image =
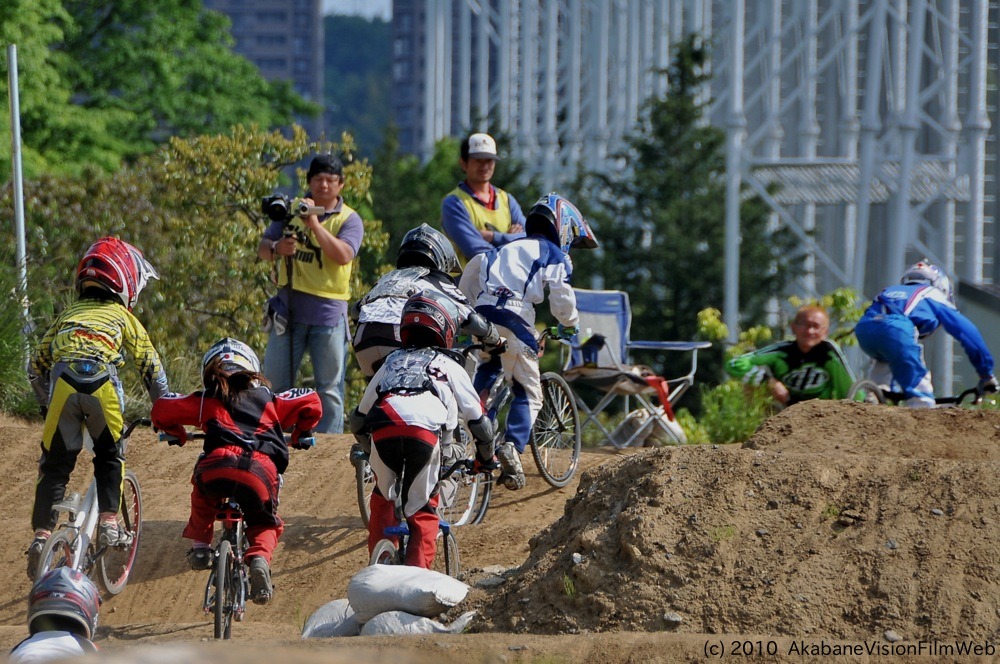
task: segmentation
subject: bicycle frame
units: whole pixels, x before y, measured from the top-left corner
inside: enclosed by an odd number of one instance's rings
[[[57,530],[72,531],[72,556],[67,566],[85,572],[93,565],[94,560],[87,560],[91,542],[96,532],[99,516],[96,494],[96,481],[92,479],[82,500],[78,494],[73,494],[69,497],[55,503],[52,507],[59,512],[68,513],[69,521],[60,523]],[[94,557],[95,561],[100,551]]]

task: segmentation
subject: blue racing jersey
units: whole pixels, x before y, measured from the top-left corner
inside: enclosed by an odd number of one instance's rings
[[[939,289],[924,284],[904,284],[891,286],[882,291],[864,313],[862,321],[877,320],[892,315],[905,316],[913,323],[920,339],[926,338],[941,326],[960,343],[980,377],[988,376],[993,373],[994,362],[981,334],[974,324],[955,307]]]

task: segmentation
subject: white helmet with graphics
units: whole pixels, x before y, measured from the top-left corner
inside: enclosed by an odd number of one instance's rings
[[[951,280],[943,270],[925,259],[910,266],[903,274],[900,281],[901,284],[923,284],[934,287],[943,293],[951,303],[955,304],[953,285]]]

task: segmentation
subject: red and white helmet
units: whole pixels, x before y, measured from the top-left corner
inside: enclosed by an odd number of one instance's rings
[[[130,311],[134,307],[142,290],[150,278],[158,279],[159,275],[144,257],[141,251],[128,243],[113,237],[104,237],[92,244],[83,257],[77,268],[76,287],[78,293],[91,286],[97,286],[114,294]]]
[[[953,283],[943,270],[925,259],[910,266],[903,274],[900,281],[901,284],[911,284],[918,283],[934,287],[943,293],[951,303],[955,304]]]
[[[451,348],[457,335],[460,315],[458,308],[449,296],[433,291],[423,291],[412,295],[406,302],[401,315],[400,338],[404,347],[424,347],[431,346],[443,348]]]
[[[49,571],[37,580],[31,590],[28,602],[28,631],[33,635],[41,631],[49,631],[53,628],[46,626],[53,624],[66,625],[67,621],[77,627],[71,631],[91,640],[97,627],[100,602],[99,591],[89,578],[77,570],[63,566]]]

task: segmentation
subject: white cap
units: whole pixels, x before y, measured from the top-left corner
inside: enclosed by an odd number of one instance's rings
[[[495,140],[489,135],[484,133],[475,133],[468,137],[468,157],[470,158],[499,160],[496,144]]]

